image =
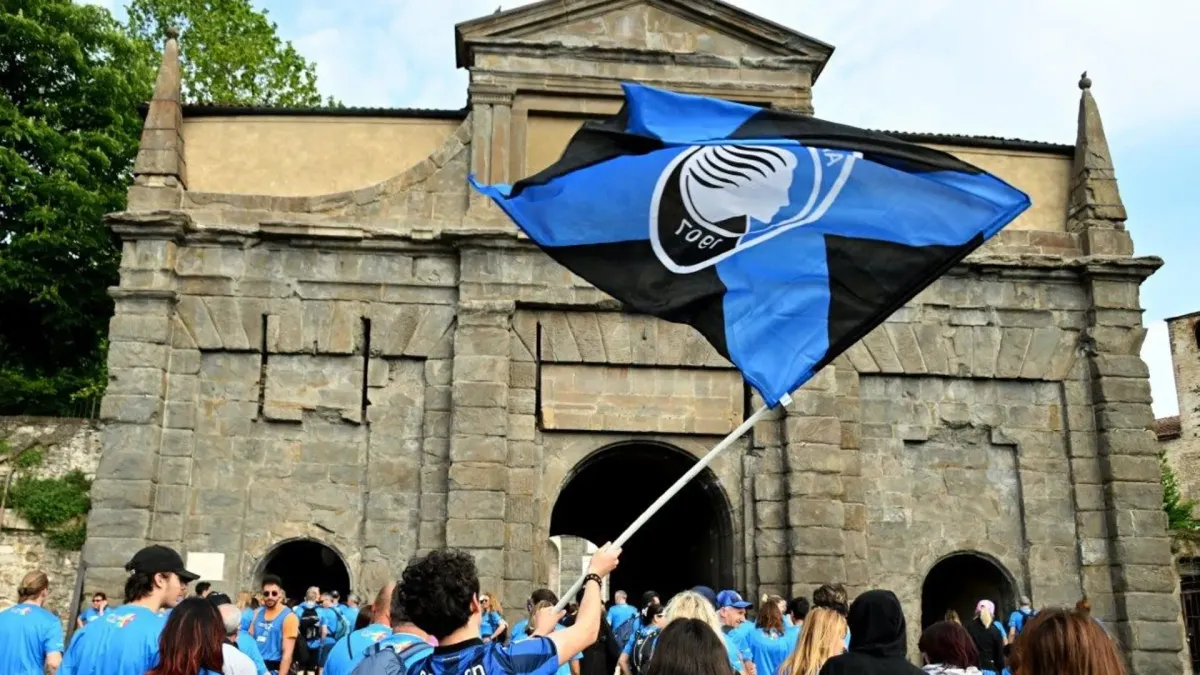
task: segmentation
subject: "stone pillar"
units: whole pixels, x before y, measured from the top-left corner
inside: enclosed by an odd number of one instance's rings
[[[784,460],[787,472],[787,514],[791,593],[792,597],[809,594],[814,588],[824,583],[845,581],[848,577],[845,563],[846,537],[843,528],[846,520],[845,499],[861,492],[858,468],[845,462],[841,448],[841,425],[837,415],[837,391],[835,370],[832,366],[824,369],[793,395],[793,402],[786,408],[783,422]]]
[[[513,302],[464,301],[459,304],[454,345],[449,482],[446,535],[447,546],[469,550],[476,557],[483,591],[503,593],[504,555],[507,541],[513,540],[512,550],[532,551],[532,524],[517,524],[506,518],[506,496],[533,495],[532,469],[510,471],[508,467],[508,446],[509,328],[515,307]],[[512,600],[506,596],[501,602],[511,605]]]
[[[1183,673],[1184,634],[1169,535],[1162,506],[1158,445],[1150,426],[1154,422],[1148,378],[1139,354],[1145,334],[1138,297],[1138,286],[1148,271],[1112,274],[1110,270],[1091,269],[1085,274],[1093,305],[1086,334],[1091,346],[1088,361],[1097,445],[1117,633],[1134,673]]]
[[[468,91],[473,125],[470,170],[481,183],[511,182],[509,152],[511,143],[514,93],[510,88],[490,84],[472,83]],[[473,189],[470,193],[470,209],[480,209],[479,201],[485,204],[491,201]]]
[[[132,554],[146,544],[152,529],[161,459],[160,450],[163,440],[165,399],[171,359],[172,324],[177,294],[165,288],[173,270],[176,245],[170,240],[148,239],[125,242],[122,261],[122,286],[109,291],[115,302],[115,314],[110,322],[108,363],[109,381],[100,414],[106,423],[102,438],[102,454],[91,493],[92,508],[88,518],[88,540],[82,556],[88,567],[88,587],[120,594],[126,574],[122,568]]]
[[[837,415],[840,422],[840,452],[844,491],[843,498],[844,564],[846,575],[844,580],[852,597],[868,589],[870,579],[869,574],[866,533],[867,525],[867,515],[865,501],[865,487],[862,482],[861,435],[861,403],[859,397],[859,374],[847,360],[837,360],[834,365],[835,372]]]
[[[759,591],[752,596],[757,597],[765,593],[787,596],[790,584],[787,515],[788,503],[782,427],[785,417],[785,409],[776,406],[752,430],[752,452],[748,457],[754,461],[745,463],[747,481],[750,485],[753,504],[753,558]],[[756,393],[752,400],[751,410],[756,410],[764,403]]]

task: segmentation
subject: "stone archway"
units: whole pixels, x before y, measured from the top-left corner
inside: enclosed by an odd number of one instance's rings
[[[610,589],[626,591],[632,599],[647,590],[656,590],[663,599],[700,583],[717,588],[734,586],[733,526],[731,505],[716,475],[706,468],[659,512],[625,545],[621,565],[610,578]],[[693,455],[665,443],[636,441],[619,443],[598,450],[581,461],[565,479],[552,510],[549,535],[572,535],[598,544],[615,539],[636,517],[697,461]],[[575,580],[561,579],[564,588]]]
[[[1002,565],[990,557],[978,552],[965,551],[947,555],[934,564],[926,575],[922,586],[921,605],[921,630],[944,618],[948,610],[954,610],[964,622],[972,617],[978,601],[986,598],[996,604],[996,618],[1006,622],[1008,614],[1016,608],[1015,584],[1011,575]]]
[[[302,538],[289,540],[276,544],[264,557],[255,576],[256,587],[260,585],[263,575],[275,575],[281,579],[284,591],[289,601],[301,601],[307,588],[315,585],[323,591],[337,590],[344,598],[351,590],[350,571],[342,556],[333,548],[317,540]]]

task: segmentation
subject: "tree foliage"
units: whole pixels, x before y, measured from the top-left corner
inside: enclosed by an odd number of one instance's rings
[[[1196,505],[1196,501],[1184,498],[1179,488],[1178,481],[1164,454],[1160,459],[1161,480],[1163,489],[1163,508],[1168,518],[1168,529],[1175,532],[1200,530],[1200,523],[1193,515],[1193,510]]]
[[[113,306],[106,289],[118,281],[119,244],[102,222],[102,215],[123,209],[142,124],[138,107],[150,98],[167,26],[179,27],[185,94],[189,100],[226,104],[319,105],[314,67],[276,34],[276,26],[246,0],[130,0],[125,26],[100,7],[64,0],[0,0],[0,414],[70,415],[82,407],[76,399],[97,399],[106,385],[106,333]]]
[[[178,28],[185,98],[190,102],[254,105],[311,106],[320,105],[322,100],[317,88],[314,66],[300,55],[289,41],[282,41],[277,34],[277,25],[269,20],[265,11],[255,10],[248,0],[130,0],[126,32],[149,54],[156,53],[168,28]]]
[[[151,76],[136,44],[123,35],[119,26],[104,9],[63,0],[0,0],[0,191],[0,413],[58,414],[68,407],[71,396],[104,378],[104,339],[113,305],[105,290],[117,279],[118,243],[101,221],[103,214],[122,209],[141,124],[136,105],[149,97]]]

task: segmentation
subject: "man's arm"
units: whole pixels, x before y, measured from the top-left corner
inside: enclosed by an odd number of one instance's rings
[[[589,581],[584,584],[584,595],[578,611],[575,623],[568,628],[551,633],[548,637],[555,645],[560,666],[569,662],[574,656],[597,640],[603,606],[600,590],[600,584]],[[607,544],[592,556],[588,573],[604,578],[617,566],[621,549]],[[548,609],[538,613],[538,628],[542,628],[543,620],[554,613]]]
[[[299,634],[299,624],[298,619],[294,613],[293,613],[284,618],[282,629],[281,657],[279,671],[280,675],[288,675],[291,670],[294,649],[296,640]]]
[[[62,652],[51,652],[46,655],[45,660],[45,665],[50,673],[55,673],[58,669],[62,662]]]

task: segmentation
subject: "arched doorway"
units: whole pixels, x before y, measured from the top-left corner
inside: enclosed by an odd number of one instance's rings
[[[290,601],[302,601],[305,591],[314,585],[324,591],[337,590],[344,598],[350,591],[350,575],[346,564],[335,550],[317,541],[309,539],[298,539],[281,543],[268,553],[260,567],[259,582],[264,575],[275,575],[281,579],[284,591]]]
[[[934,565],[927,574],[922,589],[922,604],[921,617],[922,629],[944,618],[948,610],[954,610],[963,621],[970,619],[979,600],[987,599],[996,604],[997,618],[1006,621],[1008,615],[1015,607],[1014,585],[1008,572],[999,564],[981,554],[970,552],[962,552],[949,555]]]
[[[677,592],[701,583],[718,589],[734,587],[731,507],[714,472],[706,468],[670,501],[625,544],[620,566],[610,578],[610,589],[627,591],[630,598],[637,598],[646,590],[656,590],[664,600]],[[697,460],[688,453],[663,443],[627,442],[603,448],[583,460],[569,476],[556,501],[551,516],[550,535],[573,535],[598,544],[613,540]],[[562,580],[564,587],[575,580]]]

